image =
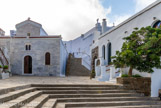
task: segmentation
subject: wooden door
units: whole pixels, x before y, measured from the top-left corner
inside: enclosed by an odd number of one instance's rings
[[[32,74],[32,57],[30,56],[25,56],[24,61],[24,74]]]

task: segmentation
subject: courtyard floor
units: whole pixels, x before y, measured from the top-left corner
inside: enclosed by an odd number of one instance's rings
[[[8,79],[0,80],[0,89],[8,88],[22,85],[33,84],[115,84],[111,82],[101,82],[94,80],[90,80],[90,78],[88,77],[76,77],[78,76],[74,77],[76,76],[62,77],[45,77],[29,76],[13,76]]]

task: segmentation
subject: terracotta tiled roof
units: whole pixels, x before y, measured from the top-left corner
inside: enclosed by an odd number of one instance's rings
[[[60,34],[59,36],[30,36],[29,38],[61,38]],[[0,37],[0,39],[11,38],[26,38],[28,37],[16,37],[4,36],[5,37]]]
[[[4,31],[3,32],[5,31],[0,28],[0,31]]]

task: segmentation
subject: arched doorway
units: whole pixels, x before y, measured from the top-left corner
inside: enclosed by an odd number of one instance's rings
[[[102,48],[102,56],[105,61],[105,45],[103,45]]]
[[[108,58],[107,56],[108,60],[108,66],[110,64],[111,60],[111,43],[108,43],[107,48],[108,48],[107,51],[108,51],[107,53],[108,55],[107,54]]]
[[[94,72],[95,70],[95,60],[97,59],[96,55],[93,59],[93,64],[92,62],[93,68]]]
[[[30,56],[25,56],[24,59],[24,74],[32,74],[32,57]]]

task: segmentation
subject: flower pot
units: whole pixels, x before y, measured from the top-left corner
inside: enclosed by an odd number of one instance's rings
[[[90,78],[90,79],[95,78],[95,73],[91,73]]]
[[[6,79],[9,78],[9,73],[3,73],[5,72],[1,73],[1,77],[2,79]]]

